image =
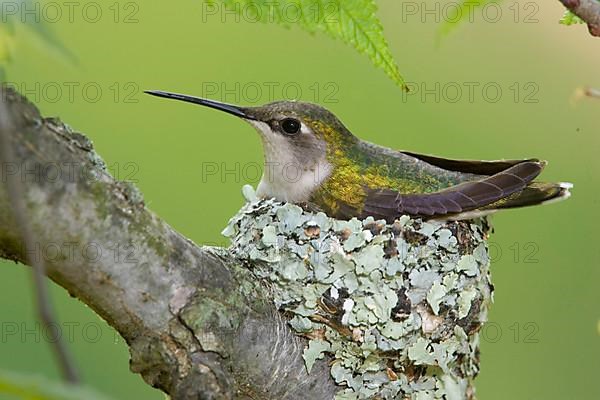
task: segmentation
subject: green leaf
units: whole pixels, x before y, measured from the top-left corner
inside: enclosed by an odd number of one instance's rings
[[[96,392],[90,388],[82,386],[73,386],[51,381],[45,378],[37,376],[31,376],[0,370],[0,394],[5,395],[9,395],[8,399],[39,400],[79,400],[83,399],[90,400],[110,400],[109,398]],[[0,396],[0,398],[8,398],[5,396]]]
[[[573,13],[569,10],[565,10],[563,17],[559,20],[559,24],[567,25],[580,24],[585,24],[585,21],[584,21],[579,17]]]
[[[496,2],[499,0],[461,0],[454,4],[456,6],[449,9],[450,12],[445,17],[438,30],[437,35],[438,41],[441,37],[445,36],[457,27],[461,23],[470,19],[474,14],[474,10],[490,3]]]
[[[374,65],[384,70],[387,75],[397,84],[407,91],[407,87],[384,37],[382,24],[376,15],[376,5],[374,0],[281,0],[277,1],[269,0],[208,0],[208,4],[223,3],[226,8],[239,14],[246,20],[280,24],[287,27],[296,25],[312,33],[319,31],[323,32],[352,46],[359,52],[368,56]]]

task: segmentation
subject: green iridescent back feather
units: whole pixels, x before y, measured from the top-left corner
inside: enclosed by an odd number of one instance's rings
[[[353,213],[360,214],[365,200],[367,189],[386,188],[403,193],[431,193],[468,180],[478,179],[478,175],[468,174],[444,170],[405,154],[362,141],[353,135],[337,120],[326,120],[319,118],[307,121],[315,133],[328,142],[328,160],[334,168],[330,176],[313,196],[312,201],[330,215],[338,215],[342,209],[351,209]]]

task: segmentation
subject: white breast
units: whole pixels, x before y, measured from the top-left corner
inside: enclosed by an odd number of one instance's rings
[[[293,162],[286,163],[270,162],[265,162],[265,170],[258,186],[257,193],[258,197],[269,198],[273,197],[281,201],[300,203],[299,202],[308,202],[313,192],[330,176],[332,165],[325,161],[321,161],[315,165],[307,167],[300,166]]]

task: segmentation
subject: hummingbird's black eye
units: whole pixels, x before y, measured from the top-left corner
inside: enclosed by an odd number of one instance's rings
[[[291,118],[285,118],[281,123],[281,127],[285,133],[291,135],[296,134],[300,131],[301,125],[301,124],[298,120]]]

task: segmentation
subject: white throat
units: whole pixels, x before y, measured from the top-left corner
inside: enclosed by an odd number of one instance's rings
[[[308,201],[316,189],[331,175],[332,165],[328,162],[324,151],[315,159],[300,156],[292,148],[288,138],[277,132],[273,132],[267,123],[256,121],[248,121],[260,132],[265,154],[265,162],[263,175],[257,189],[257,196],[264,198],[275,198],[280,201],[299,203]],[[303,124],[301,134],[311,134]]]

